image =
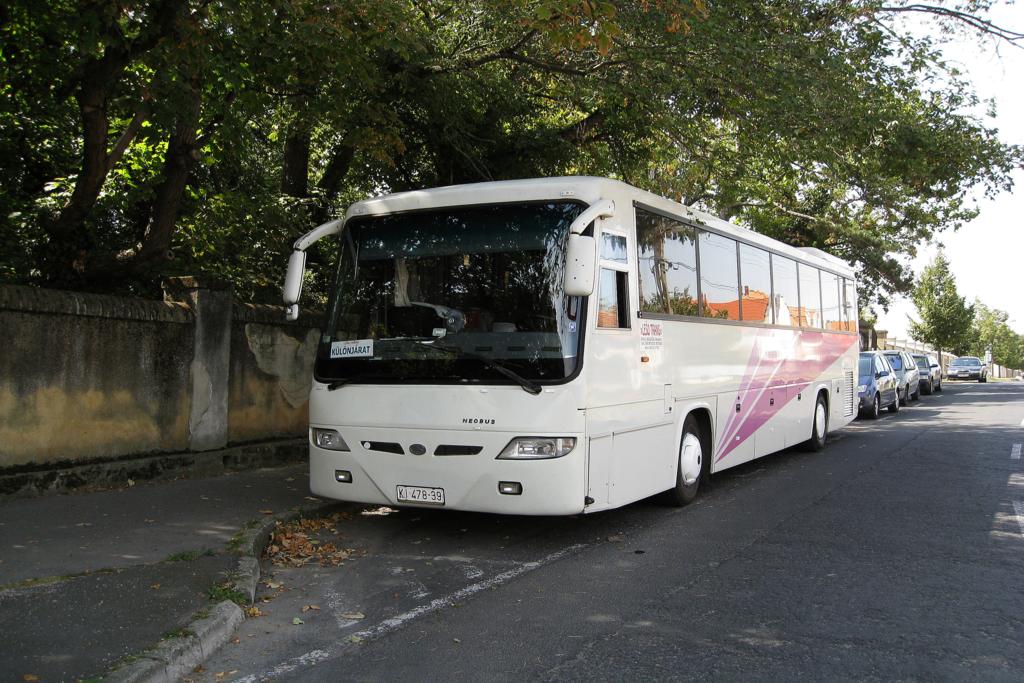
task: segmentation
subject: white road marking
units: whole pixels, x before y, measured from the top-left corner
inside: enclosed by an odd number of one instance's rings
[[[487,589],[496,587],[584,548],[588,544],[576,544],[550,554],[536,561],[525,562],[485,580],[474,583],[386,620],[369,629],[355,633],[351,642],[358,642],[384,635],[421,616],[435,612]],[[236,680],[232,683],[257,683],[290,673],[301,667],[312,666],[338,653],[338,650],[330,651],[317,649],[287,660],[260,674],[250,674]]]
[[[1022,444],[1017,444],[1013,444],[1011,451],[1010,458],[1014,460],[1021,460],[1021,454]]]
[[[253,683],[270,678],[275,678],[294,671],[302,667],[306,667],[314,665],[328,658],[331,654],[325,650],[318,649],[303,654],[279,664],[269,671],[259,676],[252,674],[236,680],[235,683]]]
[[[421,616],[432,613],[449,606],[459,600],[464,599],[484,590],[495,587],[521,575],[557,560],[584,547],[584,544],[577,544],[551,554],[539,560],[525,563],[487,579],[467,586],[443,597],[438,598],[384,621],[369,629],[358,632],[354,635],[363,640],[375,638],[388,633]]]
[[[1013,501],[1013,505],[1015,513],[1015,518],[1021,530],[1021,535],[1024,536],[1024,502],[1020,501]]]

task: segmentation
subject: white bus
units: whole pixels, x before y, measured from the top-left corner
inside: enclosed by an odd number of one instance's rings
[[[296,242],[284,290],[290,318],[297,314],[307,246],[326,235],[337,235],[337,274],[316,359],[310,401],[310,476],[312,493],[332,499],[398,506],[432,506],[497,513],[559,515],[606,510],[661,493],[677,505],[691,501],[708,475],[801,442],[822,449],[828,434],[855,418],[855,376],[859,346],[853,272],[845,263],[818,250],[795,248],[615,180],[585,176],[482,183],[400,193],[358,202],[339,220],[321,226]]]

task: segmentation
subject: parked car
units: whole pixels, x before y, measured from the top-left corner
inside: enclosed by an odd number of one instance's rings
[[[883,354],[875,351],[860,353],[858,371],[859,413],[871,419],[877,419],[883,406],[891,412],[895,413],[899,411],[900,405],[897,389],[898,384],[896,375]]]
[[[978,357],[968,356],[963,356],[953,360],[948,368],[947,377],[950,379],[974,379],[982,383],[987,382],[987,377],[988,371],[987,367]]]
[[[921,379],[921,389],[923,393],[929,395],[935,392],[942,392],[942,386],[941,386],[942,374],[941,367],[934,358],[921,354],[913,354],[913,358],[918,368]]]
[[[920,396],[920,375],[916,363],[908,352],[891,350],[883,353],[897,376],[899,383],[898,389],[901,404],[906,405],[911,400],[918,400]]]

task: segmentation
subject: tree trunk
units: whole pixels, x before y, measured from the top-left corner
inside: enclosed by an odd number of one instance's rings
[[[284,148],[281,192],[292,197],[303,198],[308,197],[309,193],[308,186],[310,146],[310,134],[309,127],[303,122],[297,122],[290,125]]]
[[[168,260],[173,234],[189,174],[199,158],[199,152],[197,148],[198,128],[202,98],[202,84],[197,81],[192,84],[187,101],[179,108],[174,130],[168,144],[161,182],[156,191],[150,221],[138,253],[131,268],[136,271],[149,270]]]

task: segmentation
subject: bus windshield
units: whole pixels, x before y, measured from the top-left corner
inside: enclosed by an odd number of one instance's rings
[[[316,379],[326,382],[528,383],[563,380],[574,374],[577,366],[582,309],[580,297],[565,297],[562,283],[568,228],[584,207],[574,201],[469,206],[350,219],[341,237],[338,267],[326,328],[319,347],[315,367]]]

